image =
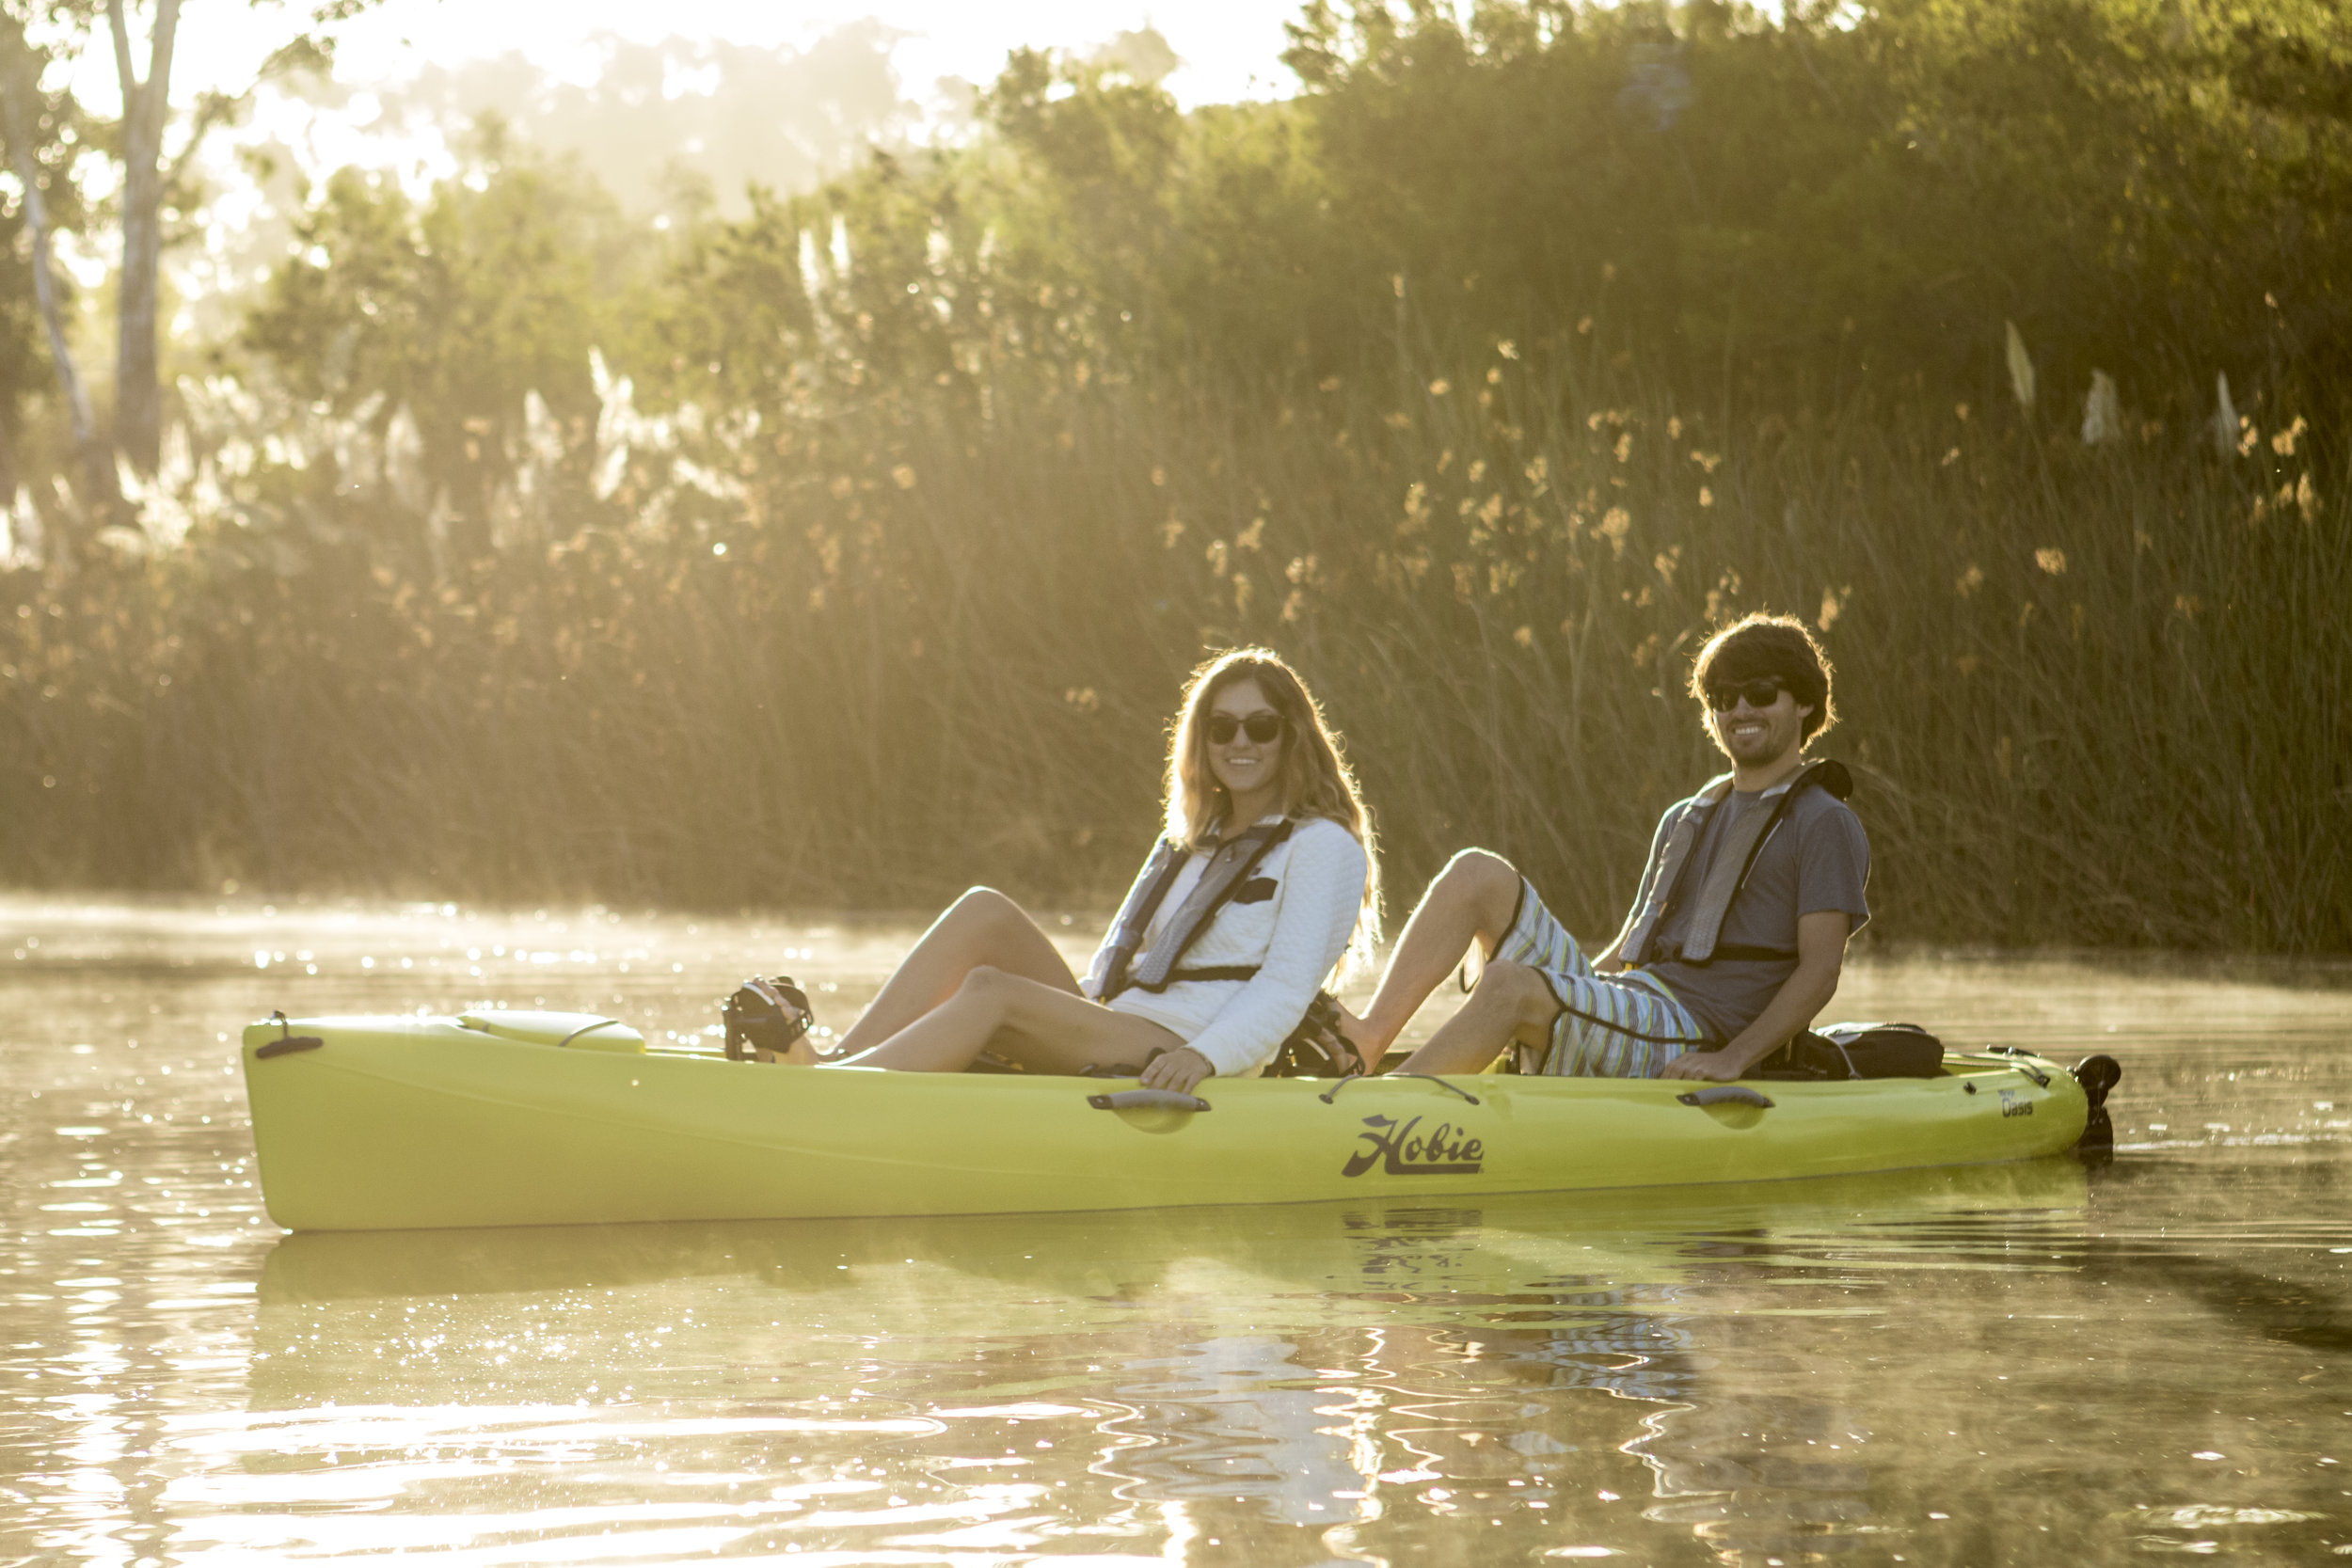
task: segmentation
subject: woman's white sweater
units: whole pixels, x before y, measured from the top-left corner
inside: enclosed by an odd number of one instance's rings
[[[1248,902],[1229,899],[1182,959],[1184,969],[1258,966],[1258,974],[1248,980],[1176,981],[1158,993],[1127,989],[1108,1006],[1159,1024],[1180,1037],[1224,1076],[1249,1076],[1263,1067],[1301,1020],[1310,1003],[1344,953],[1359,915],[1369,871],[1368,856],[1353,833],[1330,819],[1303,820],[1262,860],[1249,879],[1275,882],[1271,896]],[[1107,983],[1110,950],[1106,938],[1083,983],[1087,995],[1099,997]],[[1208,855],[1197,852],[1183,885],[1195,881]],[[1173,888],[1161,912],[1182,896]]]

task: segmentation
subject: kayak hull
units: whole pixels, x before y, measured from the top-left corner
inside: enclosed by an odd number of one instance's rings
[[[276,1022],[248,1027],[242,1049],[266,1210],[289,1230],[366,1230],[627,1222],[1036,1212],[1746,1182],[2019,1160],[2065,1150],[2081,1137],[2090,1107],[2074,1077],[2042,1058],[1947,1058],[1951,1077],[1746,1085],[1772,1103],[1683,1104],[1689,1082],[1517,1077],[1209,1080],[1200,1089],[1211,1109],[1094,1109],[1089,1096],[1133,1085],[1046,1076],[921,1074],[742,1063],[686,1053],[643,1052],[611,1037],[589,1049],[500,1036],[453,1019],[390,1017]]]

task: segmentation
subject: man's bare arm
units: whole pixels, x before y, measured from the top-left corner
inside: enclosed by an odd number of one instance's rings
[[[1662,1077],[1726,1081],[1737,1079],[1756,1062],[1808,1026],[1836,993],[1851,917],[1843,911],[1830,911],[1805,914],[1798,920],[1798,966],[1756,1020],[1737,1037],[1714,1052],[1683,1053],[1666,1064]]]

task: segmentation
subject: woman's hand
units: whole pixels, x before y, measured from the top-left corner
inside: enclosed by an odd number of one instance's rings
[[[1682,1053],[1669,1060],[1660,1075],[1665,1078],[1719,1082],[1729,1082],[1738,1079],[1744,1069],[1744,1064],[1722,1052]]]
[[[1216,1069],[1206,1058],[1187,1046],[1157,1055],[1143,1070],[1140,1081],[1147,1087],[1189,1093],[1201,1082],[1215,1074]]]

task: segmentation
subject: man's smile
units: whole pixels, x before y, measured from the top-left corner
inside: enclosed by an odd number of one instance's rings
[[[1762,768],[1801,745],[1803,720],[1806,710],[1785,685],[1772,691],[1771,700],[1759,705],[1754,693],[1743,690],[1731,695],[1729,706],[1710,706],[1709,722],[1718,744],[1727,758],[1740,768]]]

